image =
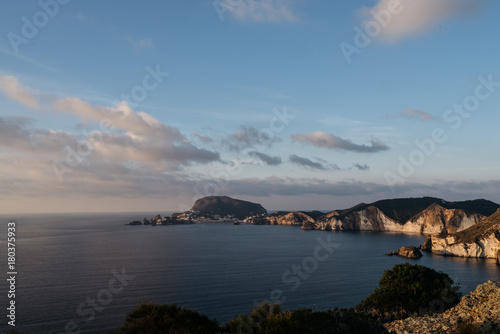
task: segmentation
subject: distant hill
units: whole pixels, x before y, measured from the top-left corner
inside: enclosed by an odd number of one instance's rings
[[[360,211],[372,206],[377,208],[385,214],[386,216],[399,223],[404,223],[417,214],[424,210],[432,204],[437,203],[446,202],[440,198],[427,197],[421,198],[412,198],[390,199],[382,200],[369,204],[359,204],[347,210],[339,210],[340,218],[347,216],[353,212]]]
[[[267,210],[259,204],[237,199],[235,199],[225,196],[209,196],[198,199],[190,210],[196,213],[197,216],[201,216],[212,217],[216,215],[223,217],[233,215],[235,218],[242,219],[256,215],[267,214]]]

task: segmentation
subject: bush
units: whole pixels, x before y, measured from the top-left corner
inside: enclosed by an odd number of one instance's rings
[[[201,315],[197,312],[189,309],[181,308],[173,304],[143,303],[137,307],[128,315],[124,324],[116,330],[112,331],[111,334],[141,334],[145,333],[152,334],[198,334],[219,333],[219,325],[215,320],[211,320],[207,317]]]
[[[412,265],[408,263],[395,265],[391,270],[386,270],[375,291],[358,305],[358,309],[365,310],[374,310],[382,313],[391,314],[389,321],[395,318],[403,318],[415,313],[421,314],[428,313],[440,313],[456,305],[459,301],[461,296],[459,288],[447,274],[419,265]]]
[[[226,325],[225,332],[232,333],[275,334],[313,334],[317,333],[328,334],[368,334],[387,333],[380,322],[372,316],[352,309],[336,309],[325,311],[314,311],[305,308],[289,311],[281,311],[279,305],[261,304],[252,310],[249,316],[241,315],[237,316]]]

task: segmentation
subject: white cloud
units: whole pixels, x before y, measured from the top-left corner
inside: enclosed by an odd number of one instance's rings
[[[4,93],[8,97],[21,103],[31,108],[36,109],[38,108],[38,102],[37,100],[26,87],[23,86],[16,77],[12,76],[4,76],[0,75],[0,91]]]
[[[125,102],[120,102],[114,107],[94,106],[77,98],[66,98],[54,101],[54,105],[57,110],[69,112],[84,121],[92,120],[106,125],[100,131],[96,131],[90,134],[88,139],[99,156],[104,159],[110,159],[114,161],[127,162],[134,161],[164,164],[167,169],[175,169],[182,165],[188,165],[193,162],[206,163],[218,160],[220,156],[214,152],[198,148],[194,145],[176,128],[164,124],[149,114],[142,112],[136,112]]]
[[[231,6],[231,2],[228,3],[231,15],[237,20],[245,22],[294,22],[299,21],[299,18],[294,11],[292,7],[294,1],[288,0],[242,0],[237,2],[234,6]]]
[[[381,33],[376,37],[381,40],[391,42],[396,42],[407,37],[425,33],[433,29],[441,22],[449,18],[465,16],[485,6],[485,0],[382,0],[378,0],[374,7],[365,7],[361,8],[360,13],[364,24],[371,21],[376,21],[375,17],[373,13],[387,13],[389,9],[394,8],[394,3],[399,3],[398,9],[391,12],[399,14],[392,14],[388,24],[382,28]]]

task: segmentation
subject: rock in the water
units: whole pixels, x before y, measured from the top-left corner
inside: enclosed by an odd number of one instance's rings
[[[128,224],[129,225],[141,225],[143,224],[139,221],[133,221]]]
[[[402,247],[398,250],[391,252],[387,253],[386,255],[390,256],[397,255],[403,257],[415,259],[418,259],[422,257],[422,254],[419,249],[413,246],[408,246],[406,247]]]

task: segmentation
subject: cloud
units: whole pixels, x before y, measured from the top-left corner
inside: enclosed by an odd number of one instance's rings
[[[361,164],[358,163],[354,164],[352,168],[356,168],[361,171],[366,171],[370,169],[370,167],[366,164]]]
[[[375,139],[370,140],[371,145],[364,145],[354,144],[353,142],[334,135],[318,131],[310,134],[295,134],[291,135],[291,139],[295,142],[299,142],[303,144],[309,144],[316,147],[332,149],[365,153],[374,153],[382,151],[389,150],[388,146],[379,140]]]
[[[5,95],[10,98],[19,102],[29,107],[37,110],[39,105],[37,99],[33,96],[29,90],[22,85],[16,77],[12,76],[4,76],[0,75],[0,91]]]
[[[228,6],[229,12],[235,19],[244,22],[296,22],[300,20],[293,8],[293,0],[247,0],[243,1],[238,1],[233,6],[230,1],[223,1]]]
[[[410,108],[404,108],[401,112],[395,115],[388,115],[383,117],[390,118],[398,118],[415,119],[422,122],[428,122],[433,120],[437,120],[438,118],[429,113],[422,111]]]
[[[74,115],[83,121],[95,121],[108,124],[112,127],[118,129],[123,130],[131,134],[161,138],[167,140],[178,141],[182,141],[186,140],[178,129],[164,124],[145,112],[136,112],[129,106],[127,102],[120,102],[113,107],[106,107],[98,105],[94,106],[78,98],[65,98],[54,101],[54,108],[60,111],[64,111]]]
[[[314,169],[323,170],[329,169],[328,167],[319,162],[315,162],[307,158],[302,157],[295,155],[291,155],[289,158],[292,163],[302,166],[307,167]]]
[[[309,194],[342,197],[349,197],[356,196],[356,202],[351,205],[360,203],[368,197],[378,200],[386,198],[420,197],[425,196],[432,196],[450,200],[467,200],[475,198],[487,198],[491,200],[498,199],[498,187],[500,187],[500,180],[452,182],[454,181],[435,182],[430,184],[416,183],[411,183],[396,185],[394,193],[386,184],[371,182],[364,182],[353,180],[335,182],[326,180],[322,178],[292,178],[272,176],[267,178],[248,178],[232,180],[222,191],[233,196],[253,196],[257,197],[268,196],[304,196]]]
[[[194,162],[199,163],[206,163],[219,160],[219,153],[198,148],[194,145],[176,128],[164,124],[145,112],[136,112],[125,102],[120,102],[114,107],[94,106],[77,98],[66,98],[54,101],[54,105],[57,110],[65,111],[74,115],[84,121],[97,121],[106,125],[103,130],[93,132],[87,138],[95,150],[103,159],[112,159],[118,161],[162,162],[168,169],[177,168],[181,165],[189,165]]]
[[[270,156],[266,154],[255,151],[250,151],[252,152],[247,153],[252,157],[259,159],[268,165],[273,166],[280,165],[282,162],[281,158],[278,156]]]
[[[378,39],[389,42],[396,42],[410,36],[420,35],[430,31],[443,21],[450,18],[465,16],[484,7],[487,1],[483,0],[420,0],[416,1],[410,0],[399,0],[398,13],[393,10],[389,23],[381,28],[381,32],[377,37]],[[377,22],[373,13],[387,13],[388,9],[393,8],[394,0],[378,0],[374,7],[361,7],[360,13],[363,23],[373,22]]]
[[[63,131],[56,131],[37,128],[33,126],[34,122],[31,118],[16,116],[9,116],[5,117],[0,117],[0,151],[7,155],[15,156],[19,159],[26,155],[39,157],[41,154],[45,157],[56,157],[60,150],[66,145],[76,146],[78,139],[75,135],[69,134]]]
[[[281,139],[274,136],[274,134],[261,131],[251,126],[241,126],[240,130],[238,130],[233,134],[229,135],[228,138],[222,140],[222,144],[228,147],[232,151],[239,152],[243,150],[248,149],[270,148],[273,144],[281,141]]]
[[[207,136],[202,135],[196,132],[192,132],[192,135],[203,143],[205,144],[209,144],[213,142],[214,140],[211,138]]]

